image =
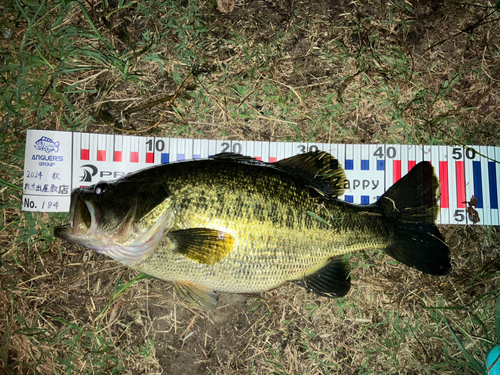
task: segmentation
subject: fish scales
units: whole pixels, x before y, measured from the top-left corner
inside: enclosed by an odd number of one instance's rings
[[[325,264],[330,257],[359,250],[385,246],[389,240],[389,229],[379,217],[359,214],[375,208],[354,206],[337,200],[326,200],[306,183],[289,174],[256,165],[247,165],[245,169],[240,165],[207,161],[196,161],[188,171],[180,164],[170,166],[168,175],[170,191],[177,201],[175,230],[199,227],[219,230],[232,235],[236,240],[234,248],[226,258],[214,265],[198,264],[171,250],[172,244],[161,244],[152,256],[132,267],[141,271],[163,279],[174,278],[205,285],[216,290],[226,292],[253,292],[264,291],[277,286],[288,280],[299,279]],[[307,213],[314,212],[327,221],[329,226]]]

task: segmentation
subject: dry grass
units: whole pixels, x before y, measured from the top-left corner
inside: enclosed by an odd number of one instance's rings
[[[482,1],[475,3],[443,1],[307,1],[240,1],[230,16],[218,14],[215,1],[118,2],[93,0],[81,3],[52,1],[43,5],[11,2],[1,6],[3,21],[0,129],[0,203],[2,207],[0,238],[0,325],[3,372],[15,374],[85,373],[244,374],[383,374],[458,374],[474,372],[455,338],[480,362],[487,348],[498,340],[494,306],[500,290],[500,232],[498,227],[447,227],[442,229],[452,249],[454,272],[440,279],[397,265],[379,251],[352,255],[354,287],[347,297],[333,301],[317,297],[292,284],[257,296],[222,295],[216,312],[200,312],[178,299],[171,285],[158,280],[136,279],[138,275],[103,256],[53,239],[52,230],[66,215],[29,214],[20,211],[24,130],[30,128],[199,138],[353,143],[500,144],[500,91],[499,86],[500,52],[498,2]]]

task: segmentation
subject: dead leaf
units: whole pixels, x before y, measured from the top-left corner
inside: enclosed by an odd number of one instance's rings
[[[480,221],[479,215],[475,208],[477,207],[477,198],[474,196],[473,195],[468,203],[467,211],[469,216],[469,221],[470,219],[474,225]]]
[[[235,5],[235,0],[217,0],[218,10],[222,13],[226,15],[228,15],[232,13],[234,9]]]

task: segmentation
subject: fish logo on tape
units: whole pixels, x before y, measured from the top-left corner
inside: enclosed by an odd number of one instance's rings
[[[35,150],[44,152],[48,154],[52,153],[57,154],[59,151],[60,141],[55,141],[48,137],[43,136],[34,143],[34,148]],[[39,166],[46,167],[51,167],[55,166],[56,162],[63,162],[65,157],[57,155],[34,154],[31,159],[35,161],[39,161]]]
[[[60,143],[59,141],[54,141],[50,138],[43,136],[36,142],[35,141],[34,148],[39,151],[43,151],[47,153],[53,152],[56,153],[59,151],[59,147]]]

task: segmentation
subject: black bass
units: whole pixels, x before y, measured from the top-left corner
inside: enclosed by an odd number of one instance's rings
[[[451,270],[449,249],[435,224],[439,209],[437,194],[439,183],[430,162],[421,162],[386,192],[375,204],[355,205],[336,199],[344,193],[346,176],[338,161],[326,152],[318,151],[300,155],[271,164],[240,155],[220,154],[205,160],[179,162],[146,169],[114,181],[74,190],[71,198],[70,225],[55,228],[56,236],[98,251],[132,268],[158,278],[174,282],[177,291],[196,306],[206,309],[214,308],[217,300],[216,292],[251,293],[267,291],[291,280],[313,292],[326,297],[344,296],[350,288],[349,272],[342,259],[344,254],[369,249],[383,249],[396,260],[429,274],[444,275]]]

